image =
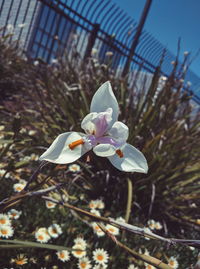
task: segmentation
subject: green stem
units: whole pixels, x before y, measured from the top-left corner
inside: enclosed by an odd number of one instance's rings
[[[130,215],[131,210],[133,195],[133,186],[132,182],[128,177],[127,181],[128,185],[128,193],[127,202],[126,211],[125,220],[128,224]]]

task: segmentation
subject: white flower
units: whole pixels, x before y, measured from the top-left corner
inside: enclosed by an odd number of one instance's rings
[[[37,133],[35,130],[30,130],[29,132],[28,130],[28,135],[33,136]]]
[[[96,207],[99,209],[104,209],[105,205],[103,201],[101,199],[97,199],[96,202]]]
[[[90,225],[92,225],[93,231],[98,235],[96,236],[101,237],[105,235],[105,234],[102,230],[98,225],[98,224],[94,222]]]
[[[95,249],[97,250],[93,251],[93,259],[96,263],[101,264],[106,264],[108,262],[109,256],[107,252],[108,251],[106,251],[103,249]]]
[[[89,204],[89,208],[92,209],[96,209],[98,205],[97,200],[91,200]]]
[[[97,216],[101,216],[100,212],[99,211],[95,209],[91,209],[90,212],[95,215]]]
[[[35,237],[37,241],[41,243],[45,243],[49,241],[50,239],[50,234],[49,236],[48,232],[46,228],[40,228],[40,230],[39,228],[35,234]]]
[[[79,258],[78,264],[77,264],[79,269],[90,269],[92,267],[91,264],[90,259],[89,261],[88,257],[84,257],[80,259]]]
[[[177,259],[174,257],[170,257],[169,261],[168,259],[168,264],[171,268],[176,269],[177,269],[179,265]]]
[[[145,227],[144,230],[144,232],[146,232],[150,234],[152,233],[150,229],[147,227]],[[144,238],[147,240],[150,240],[150,238],[145,236]]]
[[[72,251],[73,256],[77,258],[81,258],[85,256],[86,256],[85,246],[84,248],[83,245],[79,244],[76,244],[71,248],[75,250]]]
[[[36,66],[39,65],[39,61],[37,60],[36,60],[32,63]]]
[[[8,213],[9,218],[12,219],[18,219],[22,213],[22,211],[14,210],[16,209],[11,209]]]
[[[59,135],[48,149],[44,152],[40,158],[40,160],[45,160],[53,163],[62,164],[70,163],[75,161],[92,149],[97,156],[103,157],[107,157],[112,164],[119,170],[127,172],[136,172],[147,173],[148,167],[146,159],[142,153],[134,147],[126,142],[129,132],[128,126],[118,120],[119,110],[118,104],[111,87],[111,83],[106,82],[99,88],[93,97],[90,108],[90,112],[82,121],[81,126],[85,133],[71,132],[67,132]]]
[[[157,230],[161,230],[163,227],[160,222],[155,222],[155,229]]]
[[[14,33],[14,26],[12,24],[8,24],[7,27],[6,27],[8,32],[13,33]]]
[[[156,222],[154,220],[150,219],[149,221],[148,219],[147,225],[148,223],[148,227],[152,230],[156,229],[155,228],[155,224]]]
[[[0,224],[1,226],[6,225],[11,225],[11,223],[9,218],[10,217],[5,214],[0,214]]]
[[[62,230],[60,226],[61,225],[56,224],[52,224],[48,229],[48,231],[49,235],[53,238],[57,238],[61,233],[62,235]]]
[[[56,254],[59,260],[63,261],[63,262],[71,260],[70,259],[70,255],[69,251],[65,250],[61,250],[63,251],[57,251]]]
[[[49,209],[55,208],[56,207],[56,203],[54,203],[50,201],[45,201],[46,207]]]
[[[28,263],[28,261],[27,257],[23,254],[18,254],[16,258],[11,259],[11,263],[15,263],[17,265],[23,265]]]
[[[95,48],[92,48],[91,55],[93,55],[93,56],[97,54],[98,52],[99,51]]]
[[[80,166],[77,164],[73,164],[69,166],[69,171],[73,172],[73,173],[81,171],[80,170]]]
[[[8,225],[0,225],[0,237],[2,237],[7,238],[12,237],[12,236],[14,232],[12,226]]]
[[[86,249],[87,243],[83,238],[79,237],[78,237],[75,239],[74,240],[75,245],[80,245],[85,249]]]
[[[25,188],[26,184],[21,183],[17,183],[13,185],[13,188],[15,192],[20,192]]]
[[[56,63],[54,64],[58,63],[58,60],[56,59],[52,59],[51,62],[52,64]]]
[[[116,227],[109,224],[106,225],[106,230],[110,232],[108,233],[111,233],[113,235],[119,235],[119,229]]]

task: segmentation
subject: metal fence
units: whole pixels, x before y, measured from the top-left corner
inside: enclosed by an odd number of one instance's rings
[[[112,54],[112,68],[119,72],[123,69],[127,58],[129,54],[131,45],[137,28],[137,23],[115,4],[108,0],[2,0],[0,7],[0,25],[5,27],[3,31],[3,35],[10,31],[13,31],[13,39],[20,41],[28,56],[32,58],[42,58],[44,61],[49,62],[66,52],[70,55],[74,47],[81,57],[87,57],[95,50],[101,62],[107,61]],[[148,74],[153,74],[159,64],[165,47],[147,32],[143,31],[131,63],[130,72],[134,72],[139,68]],[[194,100],[200,105],[200,78],[189,69],[185,80],[191,82],[191,88],[194,94]],[[171,62],[175,60],[175,56],[166,49],[164,59],[162,65],[162,74],[168,76],[173,68]]]

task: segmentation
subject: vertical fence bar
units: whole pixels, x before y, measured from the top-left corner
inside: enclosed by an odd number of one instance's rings
[[[98,24],[94,24],[89,38],[88,43],[86,50],[85,57],[84,55],[84,60],[85,60],[91,56],[92,49],[95,43],[96,37],[97,39],[98,32],[100,28],[100,25]]]

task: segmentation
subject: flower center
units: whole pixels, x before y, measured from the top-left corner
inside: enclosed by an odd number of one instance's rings
[[[78,139],[80,140],[77,140],[69,144],[69,148],[72,150],[76,147],[80,145],[83,145],[85,143],[83,139]]]
[[[85,262],[81,262],[80,264],[81,268],[86,268],[86,263]]]
[[[4,219],[0,219],[0,224],[5,224],[6,222],[6,220]]]
[[[123,153],[119,148],[117,151],[116,149],[116,154],[121,158],[123,158],[124,154]]]
[[[98,260],[102,261],[103,259],[103,257],[100,253],[97,257]]]

